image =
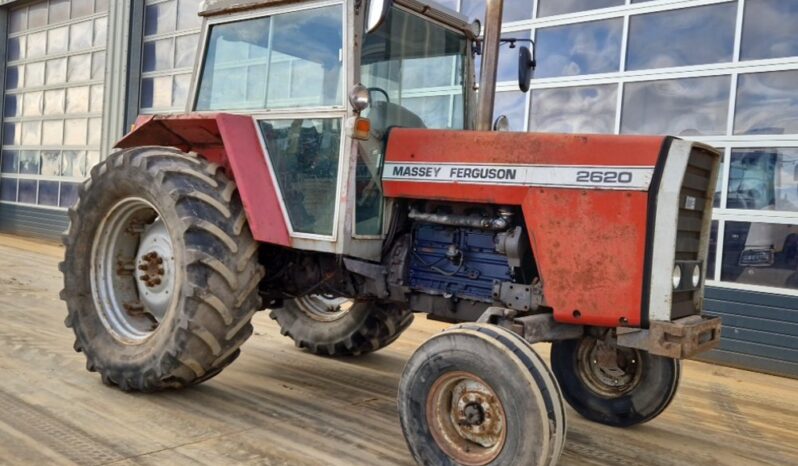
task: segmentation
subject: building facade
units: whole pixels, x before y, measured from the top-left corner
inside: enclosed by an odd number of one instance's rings
[[[707,311],[723,316],[725,322],[723,347],[707,356],[715,361],[798,377],[798,27],[798,0],[505,0],[503,36],[535,41],[538,66],[528,94],[517,91],[516,50],[504,45],[498,76],[497,112],[508,116],[514,130],[550,132],[623,134],[671,134],[712,144],[724,154],[722,173],[717,190],[708,272]],[[0,44],[3,93],[0,174],[0,231],[53,238],[67,227],[66,209],[75,202],[77,186],[139,114],[179,112],[185,109],[199,38],[198,0],[0,0]],[[478,19],[484,12],[484,0],[440,0],[443,5]],[[420,98],[417,112],[438,111],[437,104],[451,101],[444,87]]]

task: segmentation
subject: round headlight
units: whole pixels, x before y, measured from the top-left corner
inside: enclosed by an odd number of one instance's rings
[[[680,265],[676,265],[673,270],[672,275],[672,279],[673,287],[674,289],[678,289],[680,287],[682,278],[682,273]]]
[[[353,86],[350,91],[349,98],[350,103],[356,112],[360,112],[366,109],[370,104],[370,96],[368,88],[363,85],[359,83]]]
[[[692,284],[693,288],[697,288],[699,286],[701,279],[701,270],[700,266],[697,264],[693,267],[692,276]]]

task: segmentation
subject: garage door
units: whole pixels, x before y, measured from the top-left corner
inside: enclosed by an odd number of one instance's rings
[[[0,229],[21,234],[50,235],[58,234],[65,226],[65,209],[75,203],[78,183],[86,177],[88,169],[99,161],[103,102],[108,0],[50,0],[30,3],[9,10],[5,91],[3,106],[2,155],[0,183]]]

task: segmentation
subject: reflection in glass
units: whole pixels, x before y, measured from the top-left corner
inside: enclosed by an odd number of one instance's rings
[[[38,175],[40,172],[40,159],[38,151],[32,151],[28,150],[26,151],[21,151],[20,155],[19,170],[21,174],[31,174]]]
[[[342,105],[342,8],[336,5],[217,25],[211,29],[201,80],[197,110],[219,110],[327,106]],[[279,69],[281,62],[297,70],[286,80],[267,76],[268,65]]]
[[[631,16],[628,43],[627,62],[627,70],[683,66],[731,61],[733,53],[737,2],[733,2]]]
[[[586,133],[614,133],[617,98],[617,84],[579,87],[532,90],[531,95],[529,130],[535,132]]]
[[[0,200],[5,201],[16,202],[17,198],[17,188],[18,180],[14,178],[2,178],[0,181]]]
[[[18,197],[18,202],[32,204],[36,204],[37,190],[37,180],[19,180]]]
[[[720,76],[626,83],[624,91],[621,132],[627,134],[672,134],[678,136],[713,135],[725,134],[726,130],[730,81],[730,76]]]
[[[531,19],[532,13],[532,0],[511,0],[504,3],[502,19],[502,23]],[[484,24],[484,18],[486,7],[486,0],[462,0],[460,10],[462,14],[468,17],[471,22],[475,19],[479,20]]]
[[[542,17],[570,13],[582,11],[623,5],[626,0],[539,0],[538,7],[538,17]]]
[[[739,75],[737,94],[734,129],[735,134],[789,134],[798,133],[798,92],[796,92],[796,83],[798,83],[798,71],[781,71],[776,72],[745,74]]]
[[[355,212],[355,234],[364,236],[379,235],[382,231],[383,198],[381,178],[382,154],[380,150],[369,150],[368,143],[358,143],[357,148],[358,154],[355,178],[355,193],[356,197]]]
[[[61,183],[60,194],[60,201],[59,203],[60,207],[71,207],[77,202],[78,196],[78,184],[74,183]]]
[[[18,151],[9,150],[3,150],[2,153],[2,164],[0,170],[0,172],[5,173],[17,173],[18,169]]]
[[[335,209],[337,202],[337,180],[339,161],[341,130],[341,119],[306,119],[261,121],[260,125],[273,171],[279,185],[284,203],[294,231],[299,232],[326,235],[332,235]]]
[[[39,181],[39,186],[38,205],[54,206],[58,206],[59,184],[57,181]]]
[[[731,282],[783,288],[798,289],[798,225],[738,222],[725,222],[721,280]]]
[[[798,55],[798,34],[796,34],[796,24],[798,24],[798,2],[781,0],[746,0],[741,45],[741,59],[745,60],[778,58]]]
[[[798,148],[776,148],[760,149],[736,149],[732,151],[727,194],[727,207],[731,209],[762,210],[768,210],[798,212]]]
[[[519,91],[511,91],[509,92],[497,92],[495,96],[494,107],[494,119],[502,115],[507,116],[509,121],[511,131],[519,131],[521,132],[526,130],[525,125],[526,95]]]
[[[538,61],[535,77],[540,78],[567,76],[619,71],[622,29],[623,21],[619,18],[613,19],[538,29],[536,42]]]

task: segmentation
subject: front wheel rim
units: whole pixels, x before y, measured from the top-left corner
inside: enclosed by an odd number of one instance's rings
[[[98,227],[91,253],[91,289],[99,316],[106,328],[118,341],[128,344],[138,344],[148,339],[161,326],[176,299],[177,263],[172,239],[159,211],[148,200],[133,197],[124,199],[113,206]]]
[[[589,389],[598,395],[607,398],[616,398],[630,393],[638,387],[642,379],[643,373],[643,364],[640,353],[637,349],[619,347],[596,338],[588,337],[582,339],[579,344],[576,355],[577,375]]]
[[[503,449],[507,436],[507,418],[501,401],[492,388],[483,380],[474,374],[463,371],[455,371],[444,374],[435,381],[429,391],[426,402],[427,425],[433,438],[440,449],[448,456],[460,464],[468,466],[483,466],[495,460]]]

